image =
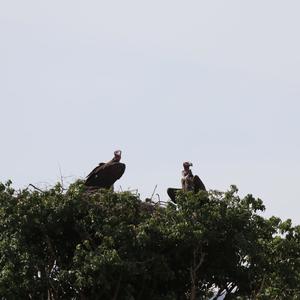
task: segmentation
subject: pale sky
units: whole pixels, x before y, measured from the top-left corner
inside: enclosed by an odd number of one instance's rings
[[[237,185],[241,196],[250,193],[262,199],[267,207],[266,216],[274,215],[300,223],[300,192],[298,184],[300,176],[300,137],[299,133],[300,93],[300,2],[270,0],[224,1],[137,1],[57,1],[8,0],[0,2],[0,92],[1,116],[0,181],[12,180],[16,188],[22,188],[31,183],[41,187],[60,181],[60,168],[66,182],[85,177],[98,163],[112,158],[113,150],[123,149],[123,161],[128,166],[124,175],[115,185],[116,189],[121,185],[123,190],[138,189],[142,198],[151,196],[155,184],[162,200],[167,200],[166,187],[179,187],[183,160],[193,161],[193,174],[198,174],[208,189],[227,190],[231,184]]]

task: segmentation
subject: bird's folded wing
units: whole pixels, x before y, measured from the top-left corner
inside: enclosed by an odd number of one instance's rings
[[[86,185],[90,185],[99,187],[100,188],[110,188],[115,182],[117,180],[124,174],[126,166],[125,164],[117,162],[111,162],[104,164],[100,165],[93,170],[88,176],[86,180]]]
[[[101,163],[96,167],[86,176],[86,180],[88,180],[98,174],[99,174],[99,171],[101,174],[101,170],[105,164],[106,163]]]
[[[102,168],[101,171],[106,178],[113,183],[120,178],[124,174],[126,167],[126,165],[122,163],[118,162],[114,162],[112,163],[108,163],[103,166],[103,170]]]
[[[204,185],[202,181],[199,177],[200,176],[195,175],[193,179],[194,188],[195,192],[199,192],[197,191],[202,190],[206,191],[205,185]]]

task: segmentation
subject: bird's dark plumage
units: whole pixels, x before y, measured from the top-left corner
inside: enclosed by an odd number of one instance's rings
[[[168,188],[167,191],[167,193],[171,200],[175,203],[176,203],[176,193],[182,189],[176,188]]]
[[[195,175],[193,178],[194,192],[196,193],[201,190],[206,191],[205,185],[204,185],[202,181],[199,177],[200,176]]]
[[[196,193],[200,191],[201,190],[206,191],[205,185],[204,185],[202,181],[199,177],[200,176],[195,175],[194,177],[193,175],[193,191]],[[176,203],[176,194],[177,192],[182,190],[183,189],[173,188],[168,188],[167,191],[167,193],[172,201],[175,203]]]
[[[125,164],[118,162],[111,161],[107,163],[100,163],[97,167],[92,170],[90,174],[86,177],[85,185],[91,187],[104,188],[108,189],[112,187],[116,180],[117,181],[124,174],[126,166]]]

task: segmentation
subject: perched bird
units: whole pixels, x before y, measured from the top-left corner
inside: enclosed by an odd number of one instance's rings
[[[126,166],[125,164],[120,162],[122,153],[121,150],[117,150],[114,152],[114,156],[108,163],[101,163],[95,168],[94,168],[86,178],[85,185],[91,188],[103,188],[108,189],[113,188],[113,184],[124,174]]]
[[[193,181],[194,177],[192,172],[190,168],[190,167],[194,165],[190,162],[184,162],[183,164],[182,177],[181,182],[183,191],[192,191],[194,187]]]
[[[193,174],[190,168],[190,167],[194,165],[190,162],[184,162],[183,164],[182,177],[181,181],[182,189],[176,188],[169,188],[168,187],[167,192],[171,200],[175,203],[176,201],[176,193],[181,190],[186,191],[192,191],[196,193],[202,190],[206,191],[205,185],[203,183],[199,177],[199,176]]]

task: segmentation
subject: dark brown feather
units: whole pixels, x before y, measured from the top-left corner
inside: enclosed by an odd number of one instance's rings
[[[125,164],[118,162],[110,162],[106,163],[102,163],[94,169],[92,171],[87,177],[85,183],[86,186],[92,186],[100,188],[105,188],[107,189],[111,187],[115,182],[117,180],[124,174],[126,166]]]
[[[193,191],[196,193],[200,191],[201,190],[206,191],[205,185],[204,185],[202,181],[199,177],[200,176],[195,175],[194,177],[193,175]],[[168,188],[167,191],[167,193],[172,201],[175,203],[176,203],[176,194],[177,192],[182,190],[183,189],[173,188]]]
[[[195,175],[193,178],[194,192],[196,193],[201,190],[206,191],[205,185],[204,185],[202,181],[199,177],[200,176]]]

